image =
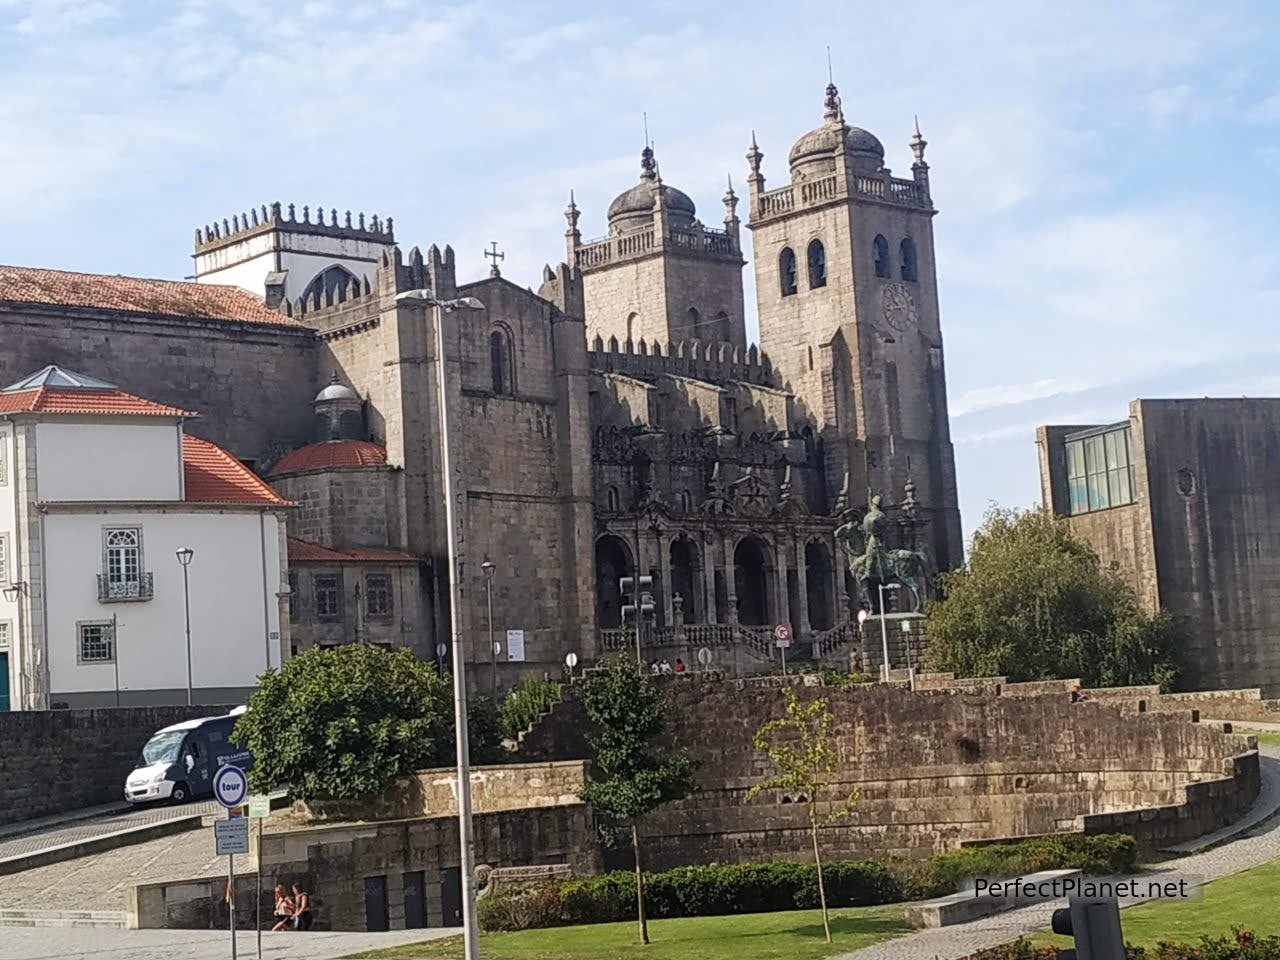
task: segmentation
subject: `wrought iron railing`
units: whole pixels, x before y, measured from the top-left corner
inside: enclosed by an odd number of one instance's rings
[[[154,596],[153,573],[146,572],[133,579],[112,579],[102,574],[97,575],[99,602],[117,602],[151,600]]]

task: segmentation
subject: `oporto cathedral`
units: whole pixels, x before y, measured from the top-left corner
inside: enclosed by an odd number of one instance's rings
[[[0,371],[7,382],[50,364],[65,366],[163,404],[201,413],[185,430],[224,447],[287,500],[288,588],[280,593],[283,652],[354,640],[412,647],[428,658],[449,635],[441,396],[445,398],[460,550],[463,630],[479,683],[560,668],[569,651],[585,661],[635,642],[621,621],[620,577],[651,575],[654,610],[642,642],[673,657],[706,647],[718,657],[770,657],[769,636],[778,624],[791,625],[794,656],[836,654],[853,640],[860,593],[834,532],[878,496],[887,547],[921,554],[935,573],[961,563],[962,540],[946,394],[926,142],[915,130],[909,178],[893,175],[878,137],[846,122],[837,88],[828,85],[821,122],[789,147],[786,176],[753,139],[746,154],[747,220],[731,186],[712,213],[661,176],[652,148],[642,150],[637,177],[604,211],[608,231],[592,240],[601,211],[566,208],[563,262],[546,267],[535,290],[499,274],[459,285],[451,247],[399,247],[392,220],[275,202],[200,228],[195,235],[195,283],[0,267]],[[748,343],[744,319],[742,230],[752,230],[760,343]]]

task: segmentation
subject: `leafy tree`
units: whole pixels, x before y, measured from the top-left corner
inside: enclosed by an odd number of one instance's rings
[[[396,778],[422,769],[454,763],[453,711],[449,681],[405,648],[389,652],[376,647],[352,644],[326,650],[314,647],[263,675],[234,731],[234,738],[252,751],[255,762],[248,779],[255,790],[265,791],[283,783],[299,798],[352,799],[372,794]],[[492,747],[483,735],[472,742],[473,757]]]
[[[942,576],[943,599],[928,607],[926,660],[932,668],[967,676],[1004,675],[1015,681],[1073,677],[1095,686],[1159,683],[1166,690],[1178,680],[1177,651],[1184,645],[1180,625],[1168,616],[1144,614],[1133,591],[1115,570],[1104,569],[1093,550],[1074,535],[1066,521],[1041,510],[1022,511],[992,508],[974,536],[967,567]]]
[[[834,719],[826,698],[818,698],[807,704],[801,703],[793,688],[787,687],[785,691],[787,703],[785,717],[769,720],[757,730],[753,739],[755,747],[765,753],[778,769],[777,774],[753,786],[744,798],[748,802],[765,789],[780,789],[799,794],[805,802],[810,826],[826,942],[831,943],[831,936],[819,840],[819,829],[847,816],[858,802],[858,790],[852,790],[839,806],[823,817],[818,815],[819,794],[825,792],[833,780],[839,758],[830,743],[830,728]]]
[[[629,825],[635,865],[638,921],[641,943],[650,943],[645,912],[641,848],[638,830],[639,819],[669,802],[687,797],[694,789],[695,762],[682,752],[670,750],[659,743],[666,727],[668,705],[647,674],[640,671],[635,663],[618,657],[583,681],[581,697],[592,729],[587,739],[595,752],[590,773],[581,794],[583,800],[618,822]]]

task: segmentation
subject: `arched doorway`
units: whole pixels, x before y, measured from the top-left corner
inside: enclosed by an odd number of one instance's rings
[[[619,579],[632,575],[631,551],[623,540],[613,535],[604,535],[597,540],[595,550],[596,580],[596,619],[598,629],[608,629],[620,627],[622,602],[619,587]]]
[[[677,594],[683,599],[683,614],[685,623],[702,623],[705,619],[705,601],[703,595],[703,573],[699,548],[689,537],[682,535],[673,540],[670,546],[671,587],[673,596]]]
[[[826,545],[816,540],[806,544],[804,560],[806,567],[806,587],[808,611],[811,627],[815,630],[826,630],[834,627],[834,606],[831,594],[833,585],[831,557]]]
[[[767,547],[758,537],[748,536],[739,541],[734,553],[735,573],[735,590],[737,601],[739,623],[746,625],[766,625],[770,623],[769,581],[770,573]]]

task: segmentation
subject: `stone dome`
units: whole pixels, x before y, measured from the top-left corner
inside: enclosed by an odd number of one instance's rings
[[[354,390],[335,379],[317,394],[313,403],[336,401],[351,401],[360,402],[360,397]]]
[[[868,175],[882,169],[885,151],[883,145],[876,136],[864,129],[845,124],[840,98],[834,84],[829,84],[826,90],[824,120],[823,125],[802,135],[791,148],[789,162],[793,175],[798,172],[803,176],[822,176],[835,171],[835,156],[842,147],[855,171]]]
[[[608,221],[612,231],[638,229],[651,224],[656,197],[660,193],[671,222],[678,226],[687,226],[695,220],[696,206],[686,193],[661,181],[657,172],[657,163],[651,148],[647,146],[642,153],[641,164],[642,169],[640,182],[618,195],[610,204],[607,211]]]

